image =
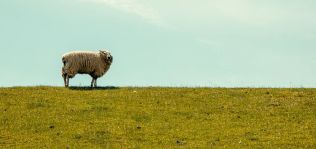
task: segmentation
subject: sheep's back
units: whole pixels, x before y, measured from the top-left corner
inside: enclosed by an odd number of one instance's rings
[[[63,55],[63,61],[65,61],[66,65],[71,68],[76,70],[79,73],[90,73],[94,71],[98,66],[99,60],[100,62],[99,54],[95,52],[83,51],[77,51],[75,52],[70,52]]]

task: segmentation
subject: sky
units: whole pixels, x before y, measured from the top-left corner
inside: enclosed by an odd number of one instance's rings
[[[0,0],[0,86],[36,86],[40,85],[57,86],[63,86],[63,80],[61,76],[61,58],[64,53],[75,50],[86,50],[97,51],[101,49],[108,49],[114,57],[114,61],[110,69],[102,78],[98,79],[98,86],[164,86],[189,87],[316,87],[316,1],[310,0],[200,0],[193,1],[173,0],[53,0]],[[91,79],[89,75],[78,75],[69,81],[71,86],[90,86]]]

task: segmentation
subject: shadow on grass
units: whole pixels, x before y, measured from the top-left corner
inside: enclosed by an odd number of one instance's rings
[[[71,87],[67,87],[71,90],[110,90],[119,89],[119,87],[114,86],[110,86],[96,87],[90,88],[92,87],[77,87],[73,86]]]

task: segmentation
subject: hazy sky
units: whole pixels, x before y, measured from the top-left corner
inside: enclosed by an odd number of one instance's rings
[[[179,0],[22,0],[0,0],[0,86],[52,85],[61,86],[63,82],[60,71],[62,66],[61,57],[63,53],[73,50],[90,50],[109,49],[114,57],[114,62],[110,70],[105,76],[98,80],[98,84],[102,86],[193,86],[230,87],[316,87],[316,0],[310,0],[194,0],[187,1]],[[79,75],[70,81],[70,85],[90,86],[90,75]]]

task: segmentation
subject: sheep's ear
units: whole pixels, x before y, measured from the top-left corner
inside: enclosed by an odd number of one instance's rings
[[[104,50],[99,50],[99,52],[104,53],[104,54],[108,52]]]
[[[105,54],[105,52],[101,50],[99,50],[100,55],[101,54]]]

